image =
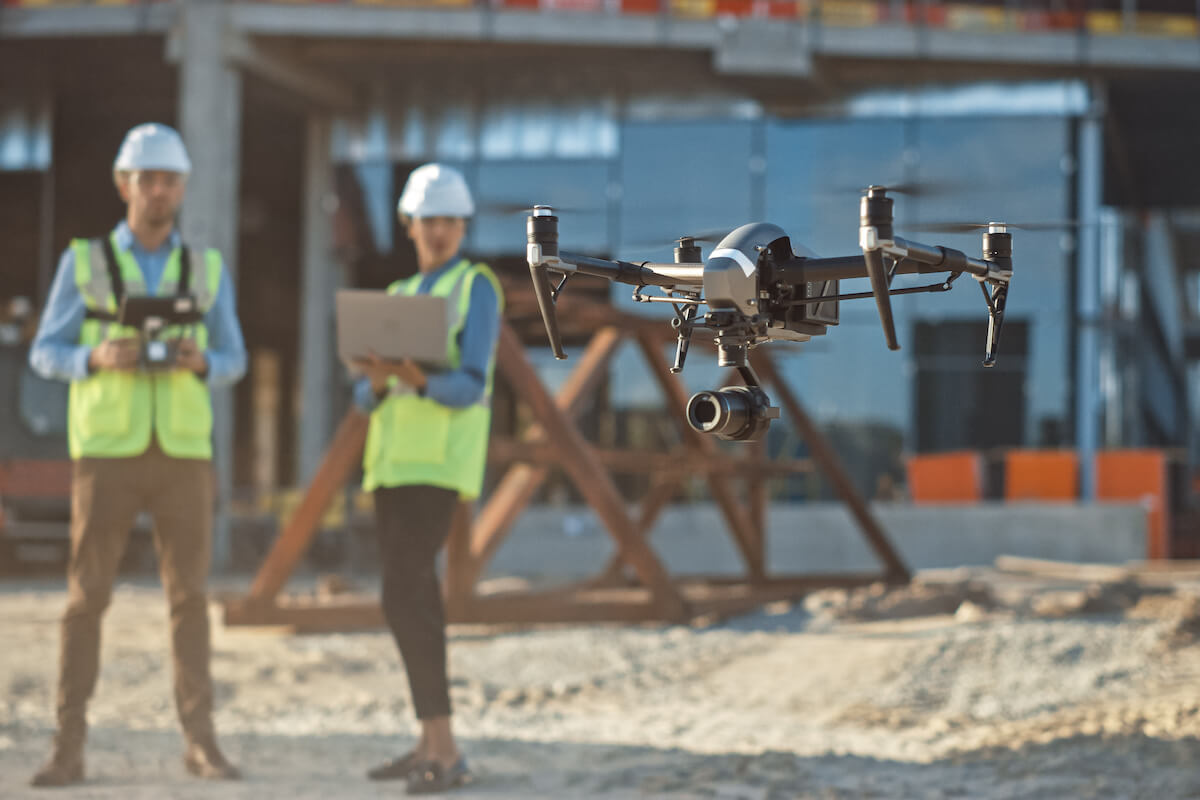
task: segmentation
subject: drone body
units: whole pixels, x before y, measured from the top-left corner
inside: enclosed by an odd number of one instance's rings
[[[555,312],[556,297],[572,274],[588,274],[635,286],[634,299],[645,302],[668,302],[674,306],[678,343],[672,371],[681,372],[695,328],[710,330],[717,348],[719,366],[737,368],[746,385],[696,393],[687,404],[688,422],[694,429],[731,440],[752,441],[762,437],[772,419],[779,417],[746,359],[749,348],[774,340],[805,341],[839,322],[839,301],[874,297],[889,349],[899,349],[890,302],[893,294],[947,291],[964,272],[972,275],[981,286],[988,309],[989,323],[983,365],[993,366],[1012,275],[1012,235],[1002,223],[991,223],[983,235],[983,259],[972,258],[957,250],[900,239],[893,232],[893,202],[884,187],[869,186],[860,202],[859,255],[820,259],[805,251],[797,255],[786,231],[763,221],[741,226],[722,238],[705,261],[693,237],[680,238],[673,263],[636,263],[590,258],[558,250],[558,221],[550,206],[536,206],[527,222],[527,258],[550,343],[557,358],[564,358]],[[946,273],[941,283],[892,290],[895,274]],[[871,292],[839,294],[840,279],[868,277]],[[562,275],[557,287],[551,283],[551,271]],[[658,287],[661,295],[644,294],[648,287]],[[709,308],[701,317],[700,306]]]

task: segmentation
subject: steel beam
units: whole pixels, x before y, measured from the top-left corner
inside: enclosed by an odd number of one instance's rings
[[[895,583],[907,583],[911,578],[911,574],[880,524],[871,511],[866,500],[855,486],[832,446],[806,412],[794,394],[775,368],[774,362],[760,348],[751,351],[751,363],[764,381],[771,383],[784,409],[809,447],[813,458],[831,482],[834,489],[855,518],[868,543],[885,566],[888,581]]]
[[[467,564],[464,568],[464,584],[473,587],[485,566],[502,542],[512,525],[549,474],[549,467],[544,464],[516,464],[507,471],[478,515],[470,535]],[[578,415],[584,400],[604,376],[604,368],[623,339],[621,331],[614,327],[607,327],[600,330],[592,339],[574,371],[560,390],[555,402],[571,421]],[[534,443],[545,441],[544,429],[535,423],[524,435],[525,442]],[[516,339],[515,335],[510,339],[502,340],[500,347]],[[524,358],[523,350],[511,357]]]
[[[680,381],[670,373],[662,358],[658,342],[653,335],[644,333],[638,335],[638,343],[657,382],[667,401],[667,410],[677,422],[686,442],[705,458],[718,458],[720,448],[712,438],[696,431],[686,424],[687,395]],[[762,549],[757,541],[752,517],[738,500],[728,482],[709,472],[706,476],[709,492],[722,511],[752,580],[761,580],[766,576]]]
[[[245,602],[252,606],[267,606],[273,602],[311,542],[321,518],[335,494],[343,488],[347,476],[358,461],[366,438],[369,417],[356,409],[352,409],[342,421],[319,468],[304,493],[301,501],[268,553],[256,575]]]
[[[242,33],[232,32],[224,40],[224,51],[226,59],[246,72],[287,91],[319,109],[351,114],[360,108],[359,92],[355,86],[340,81],[294,57],[265,46]]]
[[[576,427],[557,406],[540,381],[536,372],[525,357],[520,343],[509,327],[501,327],[499,362],[518,396],[525,400],[541,423],[549,440],[571,455],[562,462],[563,469],[603,522],[616,541],[624,560],[632,566],[645,586],[651,591],[656,609],[662,619],[683,620],[689,617],[687,605],[674,587],[658,558],[637,533],[626,511],[624,502],[610,477]]]

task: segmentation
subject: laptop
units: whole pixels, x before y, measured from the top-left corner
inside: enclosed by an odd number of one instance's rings
[[[443,369],[447,367],[446,341],[448,330],[448,312],[446,298],[426,295],[391,295],[381,290],[337,289],[335,301],[338,353],[341,360],[348,365],[354,360],[366,359],[372,351],[385,360],[411,359],[426,368]]]

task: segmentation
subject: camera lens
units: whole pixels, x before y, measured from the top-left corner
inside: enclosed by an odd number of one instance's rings
[[[703,391],[691,396],[687,408],[688,423],[693,429],[705,433],[712,433],[723,439],[744,441],[758,438],[766,429],[769,422],[762,413],[768,404],[761,391],[742,386],[724,388],[717,391]]]

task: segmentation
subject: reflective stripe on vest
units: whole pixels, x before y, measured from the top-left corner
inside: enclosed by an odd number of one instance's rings
[[[364,489],[408,485],[431,485],[456,490],[465,499],[477,498],[482,488],[491,413],[490,404],[494,380],[495,356],[494,351],[489,359],[483,395],[477,403],[465,408],[449,408],[429,398],[419,396],[403,383],[392,381],[390,394],[372,413],[364,455]],[[462,364],[459,338],[470,310],[471,287],[475,279],[481,277],[491,282],[502,310],[504,298],[498,281],[488,266],[463,260],[437,279],[428,294],[447,298],[448,324],[446,348],[448,365],[455,370]],[[422,276],[418,276],[394,283],[387,291],[412,295],[418,292]]]
[[[130,457],[146,451],[152,430],[164,452],[173,457],[211,459],[212,411],[207,384],[187,369],[177,369],[159,373],[101,371],[70,384],[68,438],[71,457]],[[105,261],[103,240],[74,240],[71,245],[75,262],[75,283],[88,310],[115,314],[119,306]],[[190,287],[200,311],[207,312],[215,302],[221,276],[221,260],[218,251],[206,250],[202,260],[192,257]],[[80,332],[80,344],[94,346],[105,340],[139,335],[137,330],[112,321],[85,317]],[[115,235],[111,242],[126,295],[146,295],[146,281],[133,255],[117,246]],[[161,297],[176,294],[180,277],[181,252],[177,247],[169,256],[157,293]],[[203,323],[187,326],[171,326],[163,332],[164,339],[191,335],[202,350],[208,346],[208,330]]]

